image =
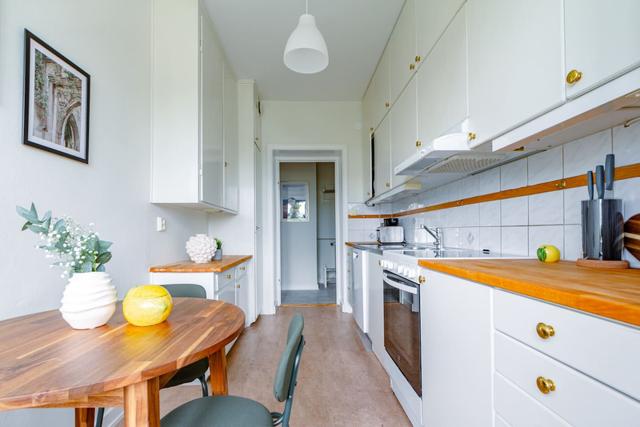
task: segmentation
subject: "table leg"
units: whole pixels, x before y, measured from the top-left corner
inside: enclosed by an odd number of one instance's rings
[[[159,427],[160,423],[159,406],[159,380],[157,377],[149,380],[127,386],[124,390],[124,415],[125,427]]]
[[[225,352],[225,348],[224,346],[217,352],[208,356],[210,371],[210,386],[212,395],[228,395],[227,363]]]
[[[93,427],[94,425],[95,412],[95,408],[75,408],[75,427]]]

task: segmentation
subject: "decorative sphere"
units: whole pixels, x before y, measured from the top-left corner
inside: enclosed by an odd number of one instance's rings
[[[197,234],[197,235],[190,237],[186,244],[186,251],[192,261],[196,263],[206,263],[211,261],[216,251],[216,245],[214,239],[204,234]]]
[[[169,316],[173,307],[173,303],[172,298],[168,291],[163,286],[155,285],[143,285],[130,289],[127,293],[123,301],[123,314],[126,320],[131,324],[137,326],[151,326],[165,321]]]

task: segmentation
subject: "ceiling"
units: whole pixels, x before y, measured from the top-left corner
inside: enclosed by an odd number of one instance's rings
[[[317,24],[327,43],[329,54],[329,66],[321,73],[310,75],[298,74],[286,68],[283,62],[284,46],[305,7],[305,0],[204,0],[228,59],[239,79],[255,79],[262,98],[267,100],[316,101],[359,101],[362,97],[402,6],[405,0],[309,0],[309,13],[315,16]]]

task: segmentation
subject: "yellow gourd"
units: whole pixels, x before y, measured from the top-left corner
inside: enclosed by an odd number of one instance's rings
[[[138,326],[148,326],[157,324],[166,320],[169,316],[173,307],[172,297],[164,287],[157,285],[143,285],[130,289],[127,293],[123,302],[123,314],[125,318],[130,324]]]

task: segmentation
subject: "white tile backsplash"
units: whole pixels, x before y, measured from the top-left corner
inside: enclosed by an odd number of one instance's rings
[[[564,224],[581,224],[581,201],[588,199],[588,192],[585,186],[562,191],[564,198]]]
[[[501,225],[505,226],[528,225],[528,197],[521,197],[501,200]]]
[[[501,234],[501,251],[503,255],[528,256],[528,227],[523,226],[521,227],[502,227]]]
[[[561,256],[564,252],[564,225],[551,225],[549,226],[534,226],[528,227],[529,233],[528,241],[529,247],[529,256],[535,257],[537,249],[542,245],[554,245],[560,250]]]
[[[522,187],[527,185],[527,159],[525,158],[507,164],[500,167],[501,180],[500,189],[503,190]]]
[[[622,199],[623,203],[624,216],[625,220],[634,215],[640,213],[640,178],[633,178],[624,180],[616,181],[614,185],[614,197]]]
[[[501,225],[501,203],[498,199],[497,201],[486,202],[478,204],[479,214],[479,226],[497,226]]]
[[[479,227],[479,250],[487,249],[494,254],[501,254],[501,227]]]
[[[532,185],[562,178],[563,162],[563,156],[562,145],[544,152],[533,155],[528,158],[528,184]]]
[[[580,225],[564,225],[564,252],[562,258],[568,260],[575,260],[582,257],[582,239],[581,237],[582,233]]]
[[[542,225],[563,224],[564,222],[563,195],[561,191],[543,193],[529,196],[529,225]]]
[[[479,227],[463,227],[459,229],[459,247],[464,249],[475,250],[479,250]]]
[[[573,141],[562,146],[564,150],[564,177],[570,177],[584,174],[590,170],[595,170],[596,165],[600,164],[604,165],[606,155],[612,152],[611,128],[607,130]]]
[[[613,152],[616,157],[615,162],[617,167],[618,166],[626,165],[640,162],[640,122],[636,122],[636,123],[627,128],[620,126],[613,128]]]

